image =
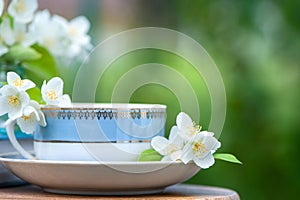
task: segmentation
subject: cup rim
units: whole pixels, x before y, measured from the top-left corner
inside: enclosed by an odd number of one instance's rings
[[[53,107],[45,106],[40,109],[44,110],[164,110],[168,107],[166,105],[160,104],[153,104],[135,103],[72,103],[70,106],[66,107]]]

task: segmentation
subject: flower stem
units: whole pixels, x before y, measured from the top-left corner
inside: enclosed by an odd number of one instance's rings
[[[3,16],[4,15],[7,13],[8,3],[9,5],[9,0],[4,0]]]

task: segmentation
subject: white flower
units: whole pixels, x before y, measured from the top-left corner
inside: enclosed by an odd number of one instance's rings
[[[27,47],[33,45],[36,41],[35,37],[29,32],[27,32],[27,28],[25,24],[18,23],[14,23],[13,35],[15,39],[15,43],[21,44],[23,46]]]
[[[46,48],[55,58],[56,62],[60,62],[66,65],[71,63],[86,56],[88,52],[92,48],[91,39],[87,33],[90,28],[90,24],[86,17],[82,16],[75,18],[69,22],[64,18],[60,16],[54,15],[53,18],[48,10],[42,10],[44,11],[37,12],[32,22],[29,27],[30,34],[35,36],[37,43]]]
[[[169,140],[163,137],[159,136],[153,138],[151,142],[152,148],[160,154],[164,156],[162,160],[169,161],[173,161],[180,160],[186,164],[191,161],[194,161],[196,165],[204,169],[209,167],[213,165],[215,161],[213,155],[218,148],[220,148],[221,144],[214,136],[214,133],[205,131],[200,131],[201,127],[195,124],[187,114],[181,111],[177,116],[176,120],[177,126],[173,126],[170,133]]]
[[[37,41],[40,45],[45,47],[49,50],[51,54],[57,57],[60,56],[64,56],[67,52],[68,47],[67,46],[68,42],[66,40],[66,34],[63,26],[59,23],[51,18],[51,16],[48,10],[42,10],[44,11],[37,12],[33,20],[29,27],[29,31],[31,35],[35,35]]]
[[[4,42],[5,44],[10,46],[14,44],[16,40],[15,39],[12,28],[10,22],[11,21],[7,18],[4,18],[0,26],[0,34],[3,40],[3,44]]]
[[[184,146],[181,159],[183,163],[187,163],[192,160],[199,166],[204,169],[209,167],[213,165],[215,161],[213,155],[212,155],[221,145],[221,144],[217,139],[213,137],[213,133],[205,131],[204,131],[195,136],[193,141],[190,141]]]
[[[24,115],[17,119],[17,123],[19,126],[22,132],[29,134],[33,133],[35,131],[37,124],[44,127],[46,126],[46,123],[44,115],[41,110],[41,109],[40,105],[36,102],[31,100],[28,106],[24,108],[23,114]]]
[[[74,57],[80,54],[83,50],[87,50],[91,48],[92,46],[90,43],[91,39],[89,35],[87,35],[88,32],[90,28],[90,24],[87,18],[83,16],[80,16],[73,19],[69,22],[64,18],[60,16],[55,15],[54,17],[53,15],[53,20],[62,25],[64,28],[67,35],[66,36],[69,41],[68,50],[69,57]]]
[[[34,87],[35,87],[35,84],[31,81],[27,79],[22,80],[19,75],[14,72],[8,72],[7,75],[7,81],[9,85],[14,87],[16,88],[20,91],[25,91]]]
[[[47,105],[59,106],[63,107],[72,105],[71,104],[71,101],[69,96],[67,95],[63,95],[63,81],[61,78],[57,77],[55,77],[48,81],[48,83],[47,84],[45,80],[44,82],[41,89],[42,95],[43,100],[45,101]]]
[[[177,115],[176,122],[178,129],[179,132],[178,133],[180,136],[189,141],[192,141],[196,135],[197,136],[200,132],[201,128],[201,126],[195,124],[192,120],[186,113],[182,112]]]
[[[8,114],[8,117],[13,120],[22,116],[24,107],[25,107],[29,104],[30,100],[29,96],[26,92],[22,91],[19,91],[16,87],[9,85],[4,85],[0,90],[1,95],[0,98],[0,116],[5,115],[3,114]]]
[[[4,8],[4,0],[0,0],[0,17],[2,15]]]
[[[60,107],[70,107],[71,105],[71,100],[68,94],[65,94],[61,96],[60,101],[58,105]]]
[[[8,13],[13,17],[16,22],[23,23],[27,23],[31,21],[33,17],[35,11],[37,10],[38,6],[37,0],[12,0],[8,7]]]
[[[180,159],[181,158],[182,150],[184,143],[184,142],[181,137],[177,134],[178,132],[178,128],[175,126],[173,126],[170,133],[168,141],[166,138],[159,136],[153,138],[151,142],[151,145],[153,148],[155,150],[160,154],[164,156],[162,160],[163,161],[175,161]]]
[[[0,26],[0,34],[2,37],[4,43],[10,46],[16,43],[20,44],[26,47],[30,46],[36,42],[35,38],[31,33],[27,32],[27,28],[25,24],[23,24],[15,22],[13,28],[12,27],[8,18],[4,18]]]

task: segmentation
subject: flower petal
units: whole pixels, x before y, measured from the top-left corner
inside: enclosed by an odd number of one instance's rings
[[[42,111],[38,111],[40,120],[39,121],[39,125],[44,127],[48,126],[47,125],[45,118],[45,117]]]
[[[25,91],[31,88],[35,87],[35,85],[32,81],[25,79],[26,80],[21,80],[20,76],[17,73],[13,72],[8,72],[7,75],[7,81],[9,85],[15,87],[20,90]]]
[[[9,110],[9,106],[7,101],[7,97],[5,96],[0,96],[0,116],[7,114]]]
[[[31,100],[30,103],[31,106],[35,108],[37,112],[37,116],[38,116],[37,118],[40,125],[44,127],[47,125],[44,114],[41,110],[41,106],[35,101]]]
[[[24,84],[22,88],[20,88],[24,91],[25,91],[29,89],[34,88],[36,86],[35,83],[34,84],[31,80],[25,79],[23,80]]]
[[[213,150],[215,151],[216,150],[221,146],[219,141],[215,138],[210,136],[205,136],[207,137],[203,137],[202,143],[203,143],[206,149],[210,151]]]
[[[25,47],[28,47],[32,45],[37,42],[37,36],[32,34],[32,33],[27,31],[27,26],[28,25],[16,22],[14,24],[14,32],[13,32],[15,39],[16,37],[16,42]]]
[[[63,82],[61,78],[57,77],[54,78],[52,78],[47,84],[44,80],[44,82],[41,89],[42,93],[42,97],[44,101],[45,101],[47,105],[58,105],[60,101],[62,95],[63,89]]]
[[[10,20],[7,18],[2,18],[2,21],[0,27],[1,37],[1,41],[5,43],[7,45],[12,45],[16,42],[16,38],[14,36],[13,31],[10,25]]]
[[[18,89],[10,85],[5,85],[5,86],[1,88],[2,97],[4,97],[6,102],[5,104],[2,99],[2,102],[4,106],[4,110],[7,109],[6,106],[8,106],[8,114],[9,118],[10,118],[13,120],[17,118],[22,116],[23,108],[25,106],[29,103],[29,97],[27,93],[23,91],[18,91]],[[4,112],[3,109],[2,112]]]
[[[55,23],[59,24],[66,29],[68,25],[68,23],[67,19],[64,18],[64,17],[57,15],[53,15],[52,19]]]
[[[0,114],[2,115],[8,113],[8,116],[14,120],[15,119],[21,116],[22,116],[22,103],[19,96],[20,95],[18,91],[15,87],[8,85],[6,85],[1,88],[1,100],[0,105],[1,103]],[[16,100],[15,104],[12,105],[11,106],[9,102],[12,97],[14,101]]]
[[[36,117],[36,120],[39,124],[40,125],[44,127],[47,125],[44,114],[41,110],[41,106],[35,101],[31,100],[29,106],[27,106],[24,110],[24,114],[25,116],[28,112],[30,113],[34,112]],[[29,108],[32,110],[25,110]]]
[[[87,33],[89,31],[90,27],[90,23],[88,19],[84,16],[79,16],[75,18],[70,21],[70,25],[75,28],[79,30],[82,33]]]
[[[46,84],[47,91],[54,90],[56,91],[59,96],[62,95],[63,91],[63,81],[62,79],[58,77],[56,77],[52,78],[52,79],[48,81],[47,86]]]
[[[36,110],[40,110],[41,108],[41,107],[36,101],[32,100],[30,100],[30,105],[36,109]]]
[[[168,154],[167,150],[169,145],[169,141],[165,138],[160,136],[158,136],[154,137],[151,141],[151,144],[152,148],[162,155],[166,155]]]
[[[17,123],[19,126],[22,132],[29,134],[31,134],[35,131],[37,123],[35,116],[35,114],[33,113],[28,116],[26,117],[21,117],[17,119]]]
[[[59,106],[62,107],[70,107],[72,105],[71,102],[69,95],[66,94],[62,96],[59,101]]]
[[[30,98],[28,94],[26,92],[22,91],[21,91],[19,95],[19,98],[22,103],[22,107],[24,108],[26,106],[30,103]]]
[[[174,145],[179,149],[183,149],[182,148],[184,144],[184,139],[179,135],[178,134],[178,128],[177,126],[173,126],[171,129],[170,133],[169,138],[170,143]]]
[[[180,159],[181,159],[182,154],[182,150],[177,150],[179,151],[176,151],[170,154],[170,157],[172,161],[176,161]]]
[[[30,115],[33,113],[37,116],[37,112],[36,112],[35,108],[34,108],[31,106],[26,106],[23,111],[23,115],[25,116],[29,116]]]
[[[22,106],[20,105],[14,107],[10,107],[10,109],[8,113],[8,117],[13,120],[14,120],[22,116],[23,114]]]
[[[15,21],[17,21],[21,23],[27,23],[31,21],[33,17],[33,15],[38,6],[37,1],[38,0],[12,0],[8,7],[8,13],[13,17]]]
[[[213,134],[215,133],[206,131],[201,131],[200,133],[205,136],[211,136],[211,137],[215,135]]]
[[[205,169],[209,168],[211,166],[215,163],[214,156],[213,158],[212,154],[208,154],[206,157],[202,158],[193,157],[195,158],[193,159],[196,164],[197,165],[202,168]]]
[[[182,162],[186,164],[190,161],[193,160],[194,155],[193,152],[191,143],[187,143],[184,147],[182,151],[182,155],[181,158]]]
[[[178,127],[177,126],[173,126],[170,131],[169,138],[170,141],[174,140],[178,135]]]
[[[10,85],[6,85],[2,87],[1,90],[1,94],[4,96],[9,96],[13,95],[14,96],[18,94],[18,90],[14,87]]]
[[[218,148],[219,149],[221,147],[221,143],[218,141],[213,147],[211,151],[212,154],[216,152]]]
[[[7,75],[7,81],[10,86],[15,86],[15,81],[17,80],[21,80],[20,76],[16,73],[14,72],[8,72]]]
[[[177,124],[179,130],[186,129],[188,127],[192,127],[193,125],[193,123],[191,119],[186,113],[182,112],[180,112],[177,116],[176,120],[176,124]]]

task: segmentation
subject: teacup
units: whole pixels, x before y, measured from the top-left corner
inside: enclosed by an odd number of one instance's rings
[[[46,127],[37,127],[33,137],[35,155],[37,159],[50,160],[89,161],[93,160],[104,161],[136,161],[141,152],[150,148],[151,139],[156,136],[163,136],[164,132],[166,117],[166,106],[154,104],[80,104],[76,103],[69,107],[48,107],[42,108],[47,123]],[[28,153],[19,148],[16,149],[25,157],[30,157]],[[13,145],[17,146],[15,137],[9,137]],[[13,128],[8,126],[8,134],[13,132]]]

